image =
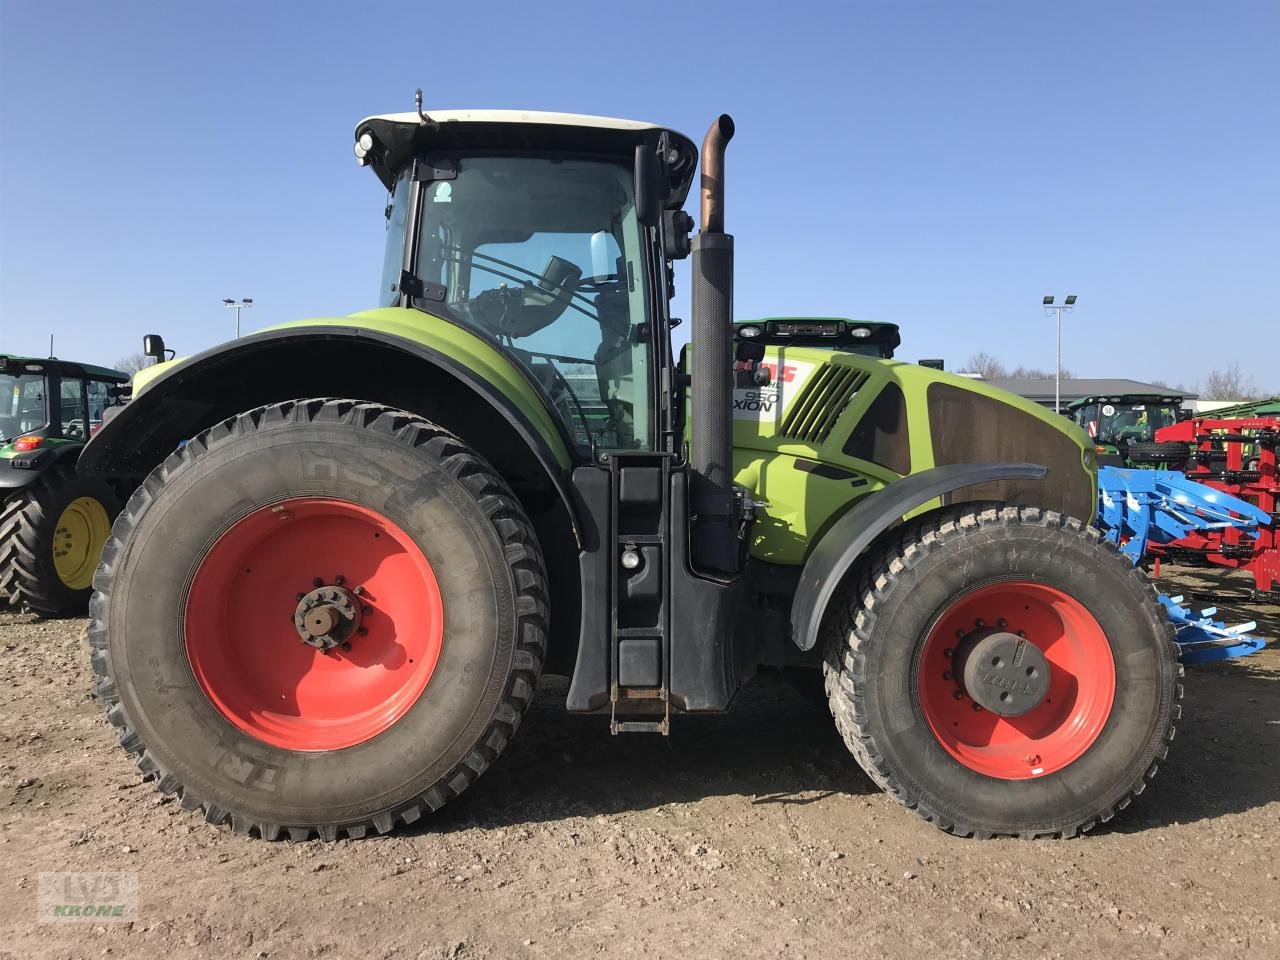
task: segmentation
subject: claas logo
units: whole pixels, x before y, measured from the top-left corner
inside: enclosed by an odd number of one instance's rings
[[[761,363],[761,366],[769,371],[771,383],[793,383],[799,370],[796,366],[784,364],[779,368],[777,364],[766,361]]]

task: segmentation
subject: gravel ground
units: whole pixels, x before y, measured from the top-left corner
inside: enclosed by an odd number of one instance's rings
[[[774,676],[754,683],[727,717],[676,720],[672,737],[609,737],[604,720],[563,714],[564,682],[548,678],[512,749],[469,793],[414,830],[353,842],[264,843],[211,827],[141,783],[91,697],[82,621],[40,622],[27,615],[0,611],[0,957],[400,957],[413,958],[634,957],[841,958],[1162,956],[1274,958],[1280,945],[1280,647],[1245,660],[1189,671],[1184,719],[1171,754],[1152,787],[1113,823],[1071,841],[958,840],[936,831],[881,795],[847,756],[828,719]],[[141,909],[134,923],[35,923],[38,876],[43,871],[124,871],[138,876]],[[1224,615],[1261,621],[1267,635],[1280,638],[1280,610],[1227,601],[1220,577],[1178,572],[1178,591],[1216,596]]]

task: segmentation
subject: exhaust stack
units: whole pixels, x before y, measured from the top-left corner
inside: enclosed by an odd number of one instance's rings
[[[692,550],[694,566],[724,573],[737,573],[739,549],[734,513],[734,495],[732,483],[732,373],[733,237],[724,232],[724,153],[736,127],[727,113],[712,123],[703,141],[701,160],[701,230],[692,242],[691,387],[692,474],[691,478]]]

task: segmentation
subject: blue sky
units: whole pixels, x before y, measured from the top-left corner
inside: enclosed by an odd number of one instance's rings
[[[516,107],[626,116],[668,124],[699,138],[716,112],[732,112],[739,129],[728,158],[727,227],[738,236],[737,315],[836,314],[901,323],[904,358],[944,356],[952,367],[980,348],[1015,364],[1053,366],[1053,328],[1038,306],[1042,294],[1077,292],[1080,307],[1069,317],[1063,363],[1078,374],[1194,382],[1231,361],[1272,390],[1280,390],[1275,348],[1280,330],[1280,3],[1268,2],[931,2],[611,4],[172,3],[0,0],[0,351],[41,353],[54,332],[60,355],[104,363],[137,349],[143,332],[159,331],[182,353],[223,341],[234,329],[221,297],[255,297],[246,327],[357,310],[374,304],[382,251],[384,191],[351,157],[351,129],[364,114],[410,109],[418,85],[429,107]]]

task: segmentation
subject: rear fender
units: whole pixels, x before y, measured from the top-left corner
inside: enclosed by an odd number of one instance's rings
[[[81,443],[60,443],[0,460],[0,499],[29,486],[59,463],[75,464],[76,459],[83,447]],[[25,462],[31,466],[17,468],[13,467],[14,462]]]
[[[534,409],[526,397],[513,398],[507,384],[498,384],[444,349],[389,333],[362,328],[320,324],[284,328],[256,334],[211,349],[182,362],[147,381],[145,389],[105,423],[85,448],[78,465],[82,472],[110,477],[142,478],[181,443],[226,418],[261,405],[305,397],[343,396],[381,402],[435,419],[448,430],[494,442],[474,444],[491,460],[504,460],[518,474],[528,474],[527,452],[537,464],[542,480],[555,490],[573,515],[566,479],[572,460],[566,442],[545,410]],[[519,439],[522,450],[514,450],[512,443],[498,443],[487,428],[497,424],[509,430],[507,440]]]

